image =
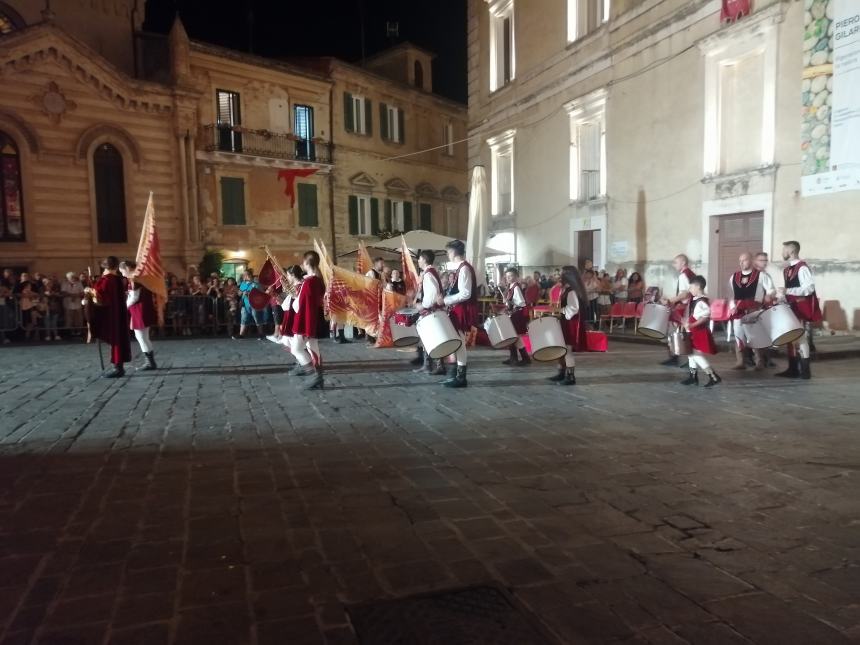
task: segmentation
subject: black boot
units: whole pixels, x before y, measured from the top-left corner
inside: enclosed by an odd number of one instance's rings
[[[698,385],[699,383],[697,371],[694,367],[689,370],[689,374],[688,378],[680,382],[683,385]]]
[[[425,353],[422,347],[418,346],[416,357],[411,360],[410,364],[414,366],[422,366],[425,361]]]
[[[775,376],[790,378],[796,378],[800,375],[798,361],[796,357],[788,357],[788,365],[787,369],[781,372],[776,373]]]
[[[519,366],[525,366],[530,364],[531,360],[526,349],[522,347],[519,351],[520,359]]]
[[[315,367],[312,375],[310,379],[306,385],[305,385],[304,389],[309,390],[324,389],[324,384],[323,371],[321,367]]]
[[[708,382],[703,386],[706,388],[712,387],[720,383],[721,379],[715,371],[711,371],[708,375]]]
[[[102,378],[119,378],[125,376],[124,367],[123,363],[122,364],[114,365],[112,369],[102,374]]]
[[[674,355],[663,361],[659,365],[670,367],[677,366],[678,364],[678,356]]]
[[[504,365],[509,366],[516,366],[518,362],[517,352],[516,347],[513,345],[508,348],[509,350],[509,358],[501,363]]]
[[[804,380],[808,380],[811,378],[810,363],[811,358],[799,358],[799,377]]]
[[[576,385],[575,368],[571,367],[570,368],[566,368],[564,376],[561,380],[557,382],[558,385],[562,385],[567,386]]]
[[[457,370],[457,363],[453,363],[448,365],[446,374],[449,377],[441,382],[444,386],[445,385],[456,380]]]
[[[749,347],[744,348],[744,356],[746,365],[752,367],[756,367],[756,359],[755,354],[753,349]]]
[[[463,388],[467,387],[467,381],[466,376],[467,370],[467,366],[463,365],[463,366],[458,365],[456,368],[455,376],[453,380],[444,381],[444,386],[451,388]]]
[[[446,375],[447,373],[446,367],[443,359],[434,360],[435,366],[434,370],[431,373],[434,375]]]
[[[145,371],[156,370],[157,366],[154,357],[154,352],[144,352],[144,356],[147,362],[139,368],[141,371]]]
[[[309,366],[304,366],[297,362],[293,368],[289,370],[288,375],[295,376],[303,376],[308,374]]]
[[[548,378],[547,380],[555,382],[559,382],[564,380],[566,375],[566,369],[564,366],[560,366],[557,374],[553,376]]]

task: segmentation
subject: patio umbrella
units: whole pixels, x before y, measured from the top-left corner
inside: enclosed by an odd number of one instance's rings
[[[486,282],[485,260],[486,254],[497,255],[501,254],[485,247],[488,235],[488,203],[487,184],[485,168],[481,165],[477,165],[473,168],[470,185],[469,211],[466,246],[466,259],[475,269],[478,287]]]
[[[414,252],[421,250],[431,250],[437,253],[437,255],[445,253],[445,246],[455,238],[423,230],[414,230],[403,234],[409,249]],[[373,242],[373,247],[396,251],[400,251],[400,236],[389,239],[377,241]],[[493,255],[502,255],[506,252],[493,249],[485,249],[486,253]],[[368,250],[372,249],[369,245]]]

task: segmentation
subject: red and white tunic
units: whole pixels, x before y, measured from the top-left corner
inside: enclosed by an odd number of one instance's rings
[[[689,290],[690,282],[696,275],[689,267],[685,267],[678,275],[676,286],[676,296],[681,293]],[[672,322],[681,323],[683,320],[687,305],[690,299],[688,298],[676,304],[671,315]]]
[[[582,352],[587,351],[587,325],[580,312],[580,304],[579,299],[574,289],[568,288],[562,294],[560,301],[563,317],[561,321],[562,331],[566,345],[570,346],[574,352]]]
[[[528,326],[529,318],[527,304],[521,288],[516,282],[509,286],[506,295],[505,300],[510,313],[511,321],[518,335],[523,335],[528,333]]]
[[[157,325],[157,315],[152,292],[142,285],[138,283],[133,283],[129,280],[126,302],[129,314],[131,329],[140,330]]]
[[[739,319],[748,313],[761,308],[765,295],[765,288],[761,273],[754,269],[746,271],[737,271],[731,276],[729,284],[735,305],[731,315],[731,319]]]
[[[328,324],[325,319],[323,305],[325,286],[321,278],[315,275],[308,275],[303,279],[300,289],[292,327],[292,334],[303,336],[307,338],[328,338],[329,334]]]
[[[783,273],[785,284],[786,299],[794,312],[800,320],[808,322],[820,322],[823,318],[816,292],[813,274],[804,260],[795,260],[785,267]]]
[[[689,330],[692,349],[701,353],[713,355],[717,353],[717,348],[707,320],[710,318],[710,308],[708,298],[701,297],[696,299],[692,299],[687,306],[687,322],[691,324],[704,320],[705,322]]]
[[[458,267],[456,280],[444,300],[444,304],[449,307],[449,316],[455,329],[467,333],[477,324],[477,305],[478,299],[475,272],[472,266],[464,260]]]
[[[298,299],[287,293],[285,300],[280,305],[284,313],[279,329],[281,336],[291,337],[293,334],[293,326],[296,315],[296,310],[298,307]]]
[[[423,270],[419,298],[421,314],[426,315],[439,308],[436,302],[438,296],[441,292],[441,282],[438,273],[434,267],[428,267]]]

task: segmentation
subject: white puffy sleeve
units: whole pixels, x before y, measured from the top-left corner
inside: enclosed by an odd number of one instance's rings
[[[566,320],[570,320],[578,314],[580,305],[578,297],[575,291],[571,290],[568,294],[562,311]]]

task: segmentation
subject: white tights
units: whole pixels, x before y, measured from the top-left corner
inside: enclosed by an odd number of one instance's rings
[[[302,335],[294,335],[292,338],[292,344],[291,351],[300,365],[304,366],[312,364],[316,367],[320,366],[321,362],[318,339],[314,338],[309,338]]]
[[[566,368],[574,368],[576,363],[575,360],[575,356],[572,345],[567,345],[567,351],[564,357],[564,363]]]
[[[688,361],[691,368],[696,368],[701,369],[707,373],[711,373],[711,366],[709,361],[705,355],[696,351],[694,353],[688,356]]]
[[[458,336],[462,342],[460,347],[455,353],[455,358],[458,366],[467,366],[467,361],[466,338],[464,331],[458,331]]]
[[[143,329],[135,329],[134,334],[142,352],[147,353],[153,352],[153,346],[150,337],[150,330],[148,327]]]

